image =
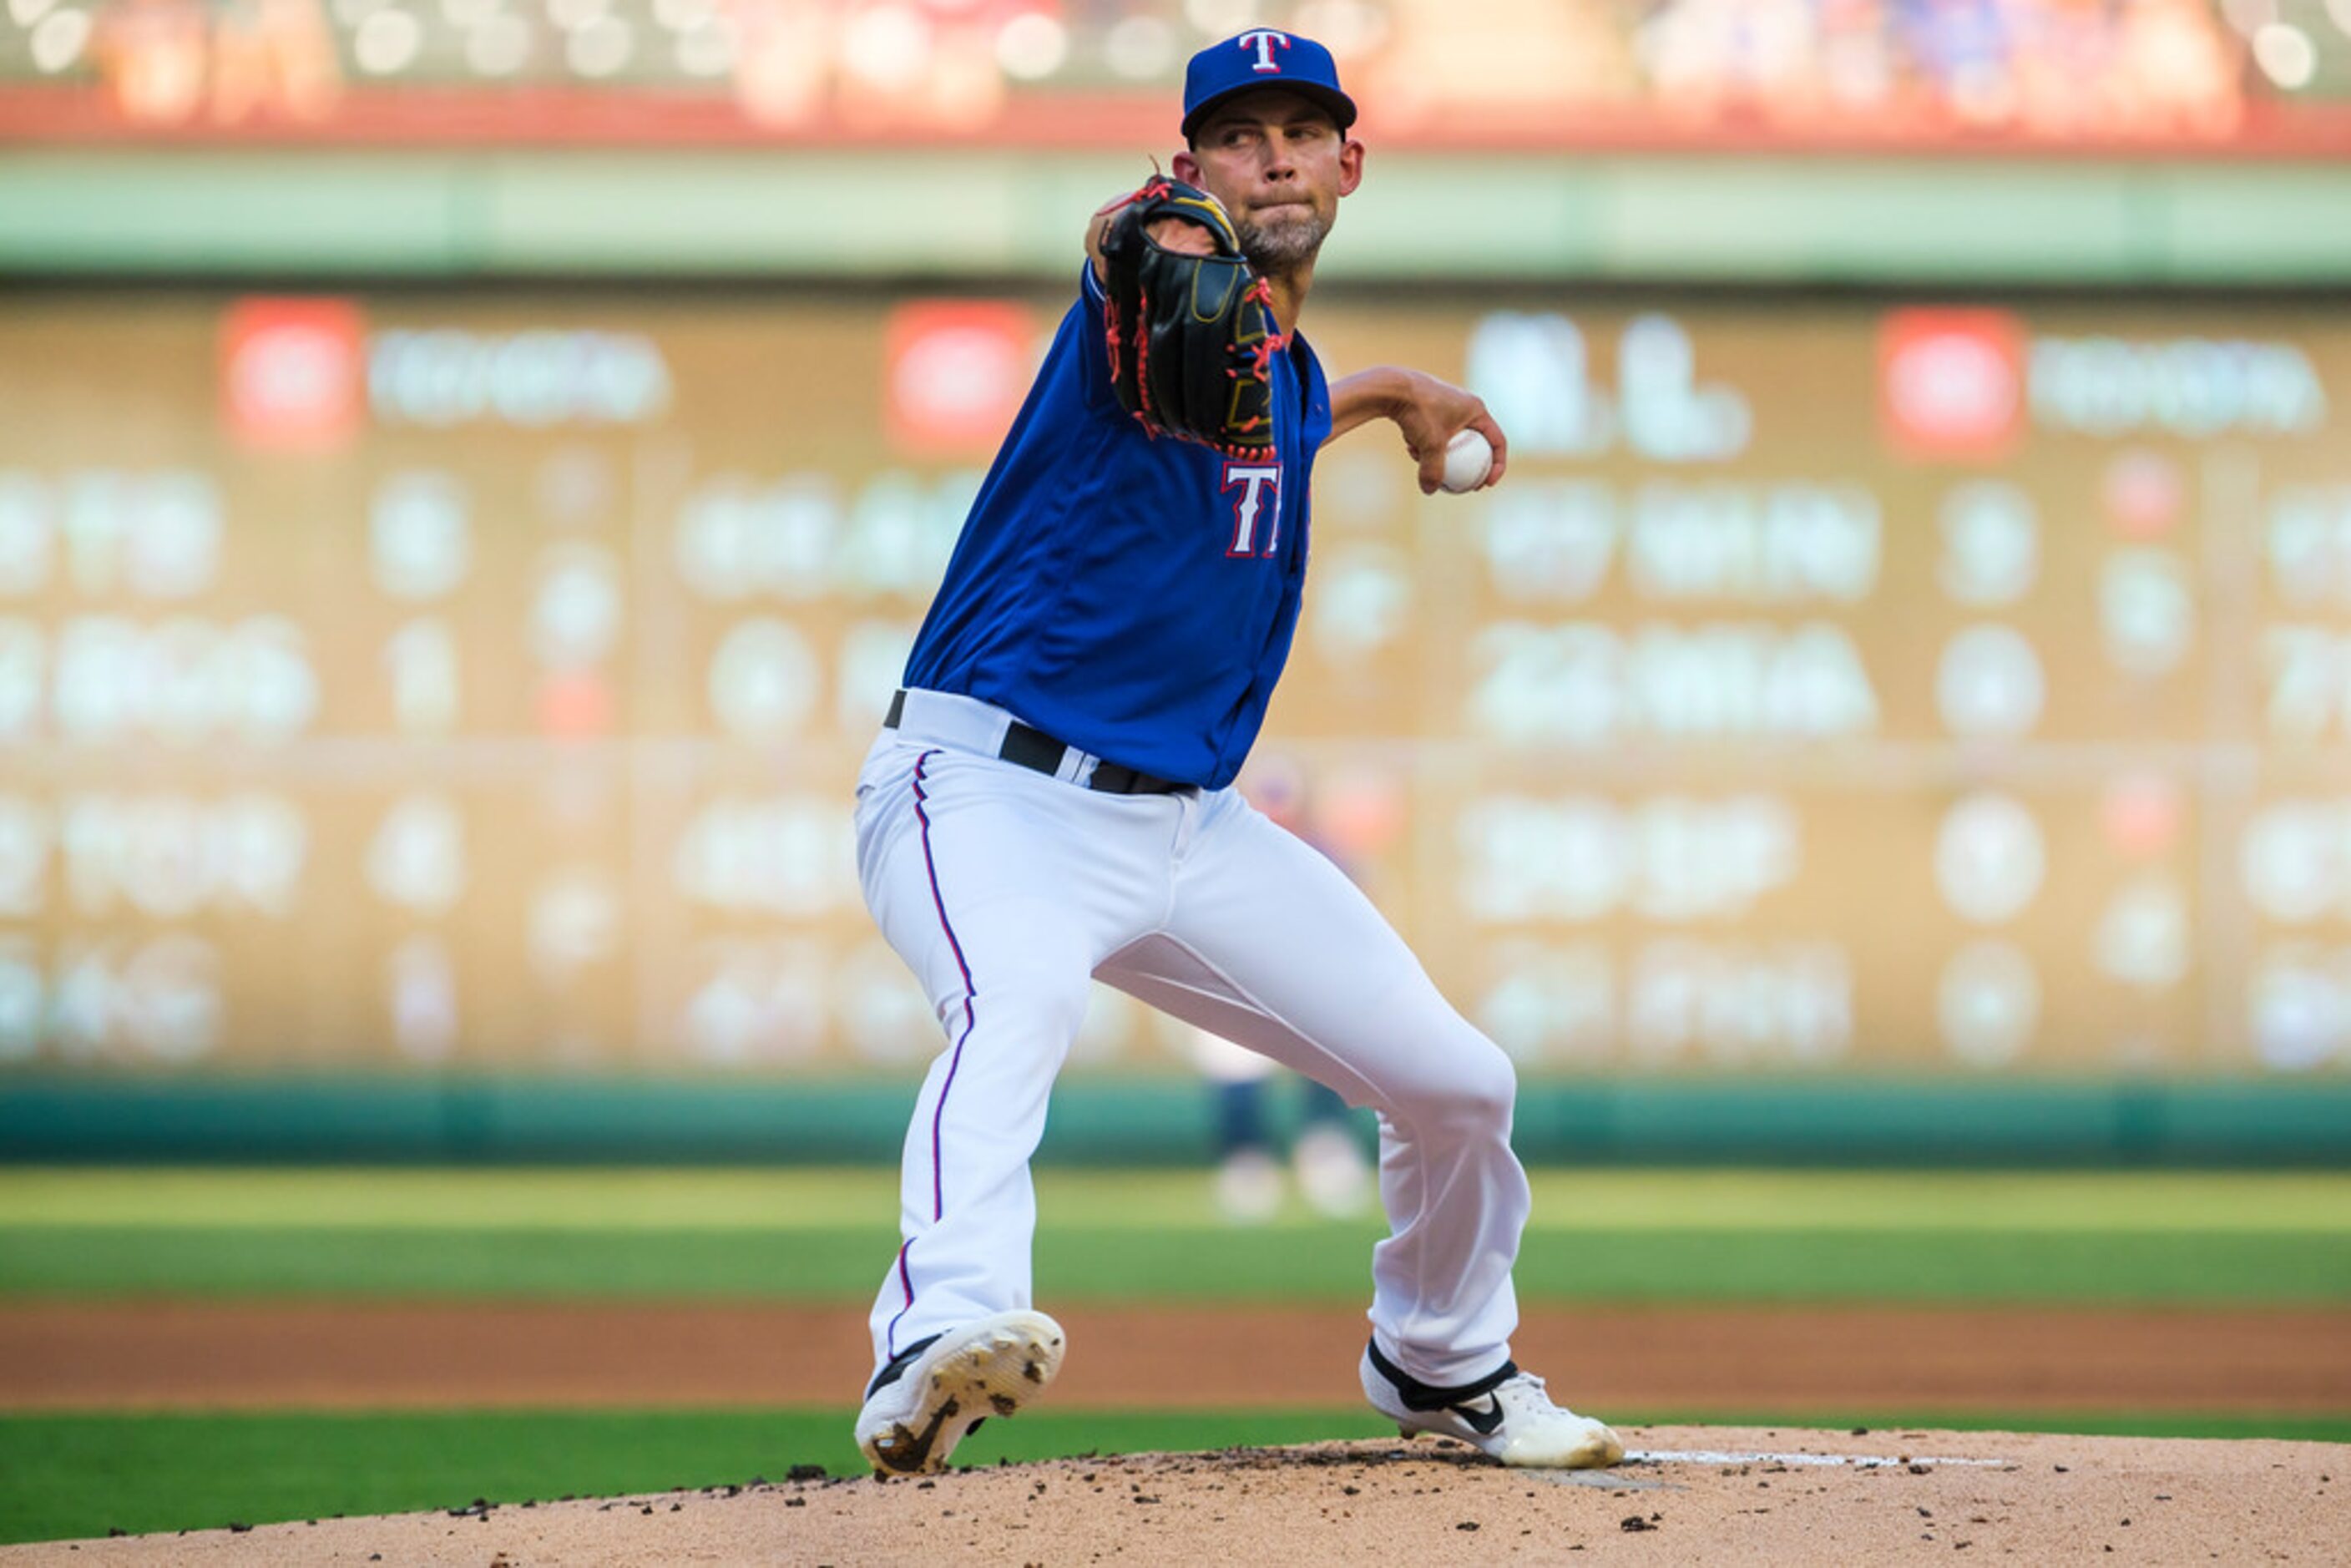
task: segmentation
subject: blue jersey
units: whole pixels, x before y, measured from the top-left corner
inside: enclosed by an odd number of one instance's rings
[[[1112,762],[1182,782],[1219,789],[1235,779],[1253,742],[1293,638],[1307,559],[1309,485],[1313,455],[1332,428],[1328,384],[1311,350],[1296,335],[1272,359],[1273,451],[1261,458],[1230,457],[1194,443],[1149,434],[1119,405],[1110,383],[1102,295],[1089,266],[1038,377],[977,498],[905,670],[906,685],[972,696],[998,706],[1058,739]]]

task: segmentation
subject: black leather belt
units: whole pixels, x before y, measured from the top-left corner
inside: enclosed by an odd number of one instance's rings
[[[998,758],[1048,776],[1058,776],[1071,748],[1040,729],[1012,719],[998,753]],[[1195,786],[1154,776],[1113,762],[1098,761],[1084,787],[1098,791],[1123,795],[1182,793],[1193,789]],[[898,728],[902,723],[906,693],[902,689],[894,694],[884,722],[887,728]]]

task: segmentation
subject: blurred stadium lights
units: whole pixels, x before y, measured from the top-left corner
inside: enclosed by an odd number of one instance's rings
[[[1384,144],[1698,148],[2217,149],[2307,156],[2351,149],[2351,0],[1516,0],[1468,9],[1439,0],[1314,0],[1270,5],[1212,0],[7,0],[0,17],[0,137],[53,141],[162,134],[413,141],[897,141],[945,134],[1053,145],[1160,135],[1185,57],[1204,40],[1264,17],[1328,39],[1374,113],[1366,125]]]

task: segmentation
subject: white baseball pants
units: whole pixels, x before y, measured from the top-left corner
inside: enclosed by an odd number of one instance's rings
[[[1263,1053],[1378,1113],[1380,1191],[1393,1233],[1374,1249],[1372,1324],[1382,1351],[1416,1379],[1445,1386],[1476,1380],[1501,1364],[1518,1319],[1510,1272],[1531,1203],[1524,1172],[1509,1145],[1516,1078],[1508,1057],[1454,1011],[1367,898],[1326,858],[1259,814],[1233,789],[1132,797],[1093,792],[1078,782],[1093,760],[1074,751],[1054,778],[997,758],[1009,716],[972,698],[909,691],[899,729],[884,730],[862,768],[855,820],[864,896],[883,935],[919,978],[946,1031],[946,1046],[925,1077],[904,1149],[901,1246],[870,1320],[877,1367],[915,1341],[987,1314],[1031,1306],[1030,1248],[1036,1216],[1029,1164],[1045,1126],[1050,1090],[1084,1013],[1092,977]]]

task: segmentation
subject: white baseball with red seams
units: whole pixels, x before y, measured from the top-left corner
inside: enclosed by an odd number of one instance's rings
[[[1466,428],[1456,433],[1447,445],[1441,487],[1450,493],[1467,493],[1483,484],[1491,469],[1495,454],[1491,444],[1483,434],[1473,428]]]

